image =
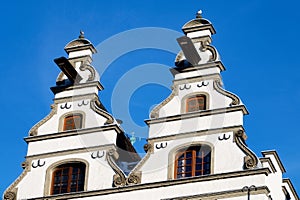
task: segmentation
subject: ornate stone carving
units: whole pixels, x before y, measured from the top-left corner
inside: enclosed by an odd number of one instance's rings
[[[88,64],[84,64],[82,65],[78,68],[82,71],[88,70],[90,72],[89,79],[88,77],[87,81],[93,81],[95,78],[96,73],[94,67],[92,65]]]
[[[214,80],[213,85],[214,89],[221,94],[226,96],[232,99],[232,101],[230,105],[231,106],[235,105],[239,105],[240,103],[240,99],[234,94],[223,89],[221,85],[221,81],[219,79],[215,79],[217,80]]]
[[[243,130],[239,130],[233,135],[235,135],[234,140],[239,148],[247,155],[244,158],[244,168],[247,169],[251,169],[256,168],[258,163],[258,159],[256,155],[249,149],[245,143],[246,136]]]
[[[126,179],[125,175],[122,170],[118,167],[113,158],[113,157],[116,153],[115,149],[110,149],[106,155],[106,156],[108,163],[112,169],[113,169],[116,174],[113,177],[113,184],[115,187],[119,187],[127,185],[126,184]]]
[[[134,174],[130,174],[130,176],[128,177],[126,181],[126,185],[133,185],[141,183],[141,173],[136,174],[135,172]]]
[[[108,113],[102,109],[100,107],[99,109],[100,103],[98,99],[99,98],[96,98],[92,100],[90,104],[91,109],[98,114],[106,118],[107,120],[105,124],[112,124],[114,122],[114,118]]]
[[[154,147],[152,143],[149,143],[144,145],[144,149],[147,153],[144,157],[135,167],[128,176],[126,183],[129,185],[137,184],[141,182],[141,177],[142,175],[140,171],[139,171],[140,169],[149,158],[150,156],[154,151]]]
[[[29,134],[31,136],[35,136],[37,135],[37,131],[39,127],[45,123],[57,113],[57,104],[52,104],[51,107],[51,112],[44,118],[35,125],[30,129]]]
[[[152,145],[148,143],[144,145],[144,151],[147,153],[152,147]]]
[[[11,192],[6,192],[4,195],[4,200],[16,200],[16,194],[17,193],[13,192],[9,191]]]
[[[217,52],[215,48],[216,47],[214,47],[210,45],[211,43],[211,39],[212,38],[208,37],[206,39],[201,41],[201,46],[200,50],[203,51],[207,51],[207,50],[211,52],[212,56],[211,54],[209,61],[210,62],[216,61],[217,57]]]

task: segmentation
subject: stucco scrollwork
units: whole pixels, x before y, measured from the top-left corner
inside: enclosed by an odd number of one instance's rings
[[[132,173],[134,174],[129,174],[131,175],[127,178],[126,183],[128,185],[133,185],[141,183],[141,173]]]
[[[144,147],[145,152],[147,152],[145,156],[143,158],[135,167],[128,176],[127,180],[127,184],[130,185],[137,184],[141,182],[141,178],[142,174],[140,171],[141,168],[150,157],[150,156],[154,151],[154,146],[153,144],[149,142],[150,143],[145,144]]]
[[[213,86],[215,90],[221,94],[226,96],[232,99],[232,101],[229,106],[239,105],[240,104],[240,100],[239,97],[238,97],[234,94],[223,89],[221,85],[221,81],[219,79],[215,79],[213,83]]]
[[[207,50],[211,52],[211,55],[209,59],[210,63],[212,61],[216,61],[217,57],[217,52],[215,48],[216,47],[214,47],[209,44],[211,44],[211,40],[212,39],[208,38],[205,40],[201,41],[201,45],[200,50],[203,51],[207,51]]]
[[[251,169],[256,168],[258,163],[258,159],[256,155],[249,149],[245,143],[246,136],[243,130],[239,130],[233,135],[235,135],[234,140],[239,148],[247,155],[244,158],[244,168],[247,169]]]
[[[114,149],[110,149],[106,155],[106,156],[108,163],[112,169],[113,169],[116,174],[113,177],[113,184],[115,187],[119,187],[127,185],[126,184],[126,179],[125,175],[122,170],[118,167],[113,158],[116,153],[116,150]]]
[[[146,144],[145,144],[143,148],[144,148],[144,150],[146,153],[154,147],[150,144],[148,143]]]
[[[104,110],[100,108],[100,103],[98,99],[99,98],[96,98],[92,100],[90,104],[91,109],[98,114],[106,118],[107,120],[105,124],[112,124],[114,122],[114,118],[108,113]]]
[[[82,71],[88,70],[90,72],[89,79],[88,77],[87,81],[93,81],[95,78],[96,73],[94,67],[92,65],[88,64],[84,63],[86,64],[83,64],[78,68]]]
[[[177,94],[177,88],[176,86],[172,86],[172,93],[162,102],[153,109],[150,114],[150,118],[158,118],[159,116],[159,110],[173,99]]]
[[[30,129],[29,134],[31,136],[36,136],[38,132],[37,131],[40,126],[41,126],[54,116],[57,112],[57,104],[52,104],[51,107],[51,112],[44,118],[35,125]]]
[[[20,182],[27,174],[30,170],[31,167],[29,163],[32,161],[26,160],[22,163],[23,170],[24,169],[20,176],[8,187],[4,193],[4,199],[7,200],[16,200],[17,198],[17,189],[16,187]]]
[[[13,192],[9,191],[11,192],[6,192],[4,195],[4,200],[16,200],[16,194],[17,193]]]

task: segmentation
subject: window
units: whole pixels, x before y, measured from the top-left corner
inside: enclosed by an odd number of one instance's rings
[[[52,179],[52,183],[51,194],[57,194],[82,191],[84,190],[85,169],[85,164],[81,163],[71,163],[69,164],[64,164],[57,167],[53,172]]]
[[[204,95],[197,95],[195,96],[189,97],[186,101],[186,112],[190,112],[202,110],[206,110],[206,96]]]
[[[206,175],[211,173],[211,150],[209,146],[207,145],[201,145],[197,146],[193,146],[186,149],[180,151],[176,154],[175,165],[175,179],[189,177],[197,176]]]
[[[70,130],[78,129],[82,128],[82,115],[80,114],[72,114],[74,115],[70,115],[64,118],[63,131]]]

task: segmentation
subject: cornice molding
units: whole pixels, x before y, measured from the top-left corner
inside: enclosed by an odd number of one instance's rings
[[[242,126],[232,126],[230,127],[226,127],[211,129],[201,130],[197,131],[185,132],[179,134],[177,133],[170,135],[165,136],[148,138],[147,140],[149,144],[153,146],[154,143],[164,141],[168,141],[178,139],[182,139],[192,137],[207,135],[217,134],[231,132],[235,132],[239,130],[244,130]]]
[[[159,123],[163,123],[167,122],[174,121],[182,120],[191,118],[207,116],[212,115],[214,115],[226,113],[238,111],[241,111],[244,115],[248,114],[248,112],[243,104],[238,106],[234,106],[225,108],[222,108],[207,110],[193,112],[170,116],[158,118],[151,119],[145,120],[145,122],[147,125]]]
[[[206,25],[197,26],[187,27],[183,27],[182,30],[185,34],[193,32],[201,31],[205,30],[209,30],[213,35],[214,33],[215,35],[216,31],[212,25],[213,24],[210,24]]]
[[[188,196],[177,197],[173,198],[163,199],[161,200],[200,200],[198,199],[205,200],[212,200],[212,198],[223,199],[236,197],[247,196],[248,194],[248,192],[246,192],[241,189],[238,189],[234,190],[229,190],[218,192],[207,193],[203,194]],[[270,189],[266,186],[258,186],[260,187],[255,187],[255,191],[251,191],[251,195],[265,194],[266,196],[267,197],[270,192]]]
[[[217,80],[215,79],[221,80],[220,74],[216,73],[213,74],[205,75],[189,77],[185,78],[177,79],[173,80],[174,88],[174,90],[176,86],[183,84],[198,82],[207,80],[211,79],[212,80]]]
[[[280,169],[282,173],[285,173],[286,171],[282,162],[281,161],[279,156],[275,150],[271,150],[267,151],[263,151],[261,152],[264,157],[266,157],[268,155],[273,155],[277,162],[277,165],[278,163]]]
[[[276,173],[277,171],[272,161],[269,157],[262,157],[264,158],[259,158],[260,162],[264,163],[265,162],[269,164],[270,168],[271,168],[273,173]]]
[[[160,187],[168,187],[177,185],[181,185],[191,183],[210,181],[214,181],[220,179],[227,179],[246,176],[264,175],[267,176],[272,172],[267,168],[259,168],[261,169],[247,170],[239,171],[219,174],[207,175],[202,176],[183,179],[170,180],[158,182],[149,183],[132,185],[128,185],[125,187],[112,188],[100,190],[92,191],[86,191],[74,193],[70,193],[43,197],[37,197],[26,200],[55,200],[72,199],[96,196],[114,194],[126,192],[142,190],[147,189],[154,189]]]
[[[77,84],[77,85],[70,86],[64,89],[64,91],[67,91],[72,90],[85,88],[92,87],[98,87],[96,88],[100,91],[104,89],[103,85],[98,81],[92,81],[90,82]]]
[[[90,94],[76,95],[66,97],[56,98],[54,99],[54,103],[57,104],[68,102],[72,102],[80,100],[89,99],[93,99],[97,98],[98,100],[98,95],[95,93],[88,93]]]
[[[76,154],[84,153],[89,152],[97,151],[101,151],[113,148],[116,148],[115,144],[105,144],[107,145],[102,145],[90,147],[85,147],[81,148],[71,149],[59,151],[50,152],[46,153],[30,155],[31,156],[26,156],[26,160],[27,159],[35,160],[48,158],[53,157],[69,155]]]
[[[292,192],[294,197],[295,197],[295,200],[299,200],[300,199],[291,181],[289,178],[284,178],[283,181],[283,183],[286,183],[289,187]]]
[[[215,68],[216,67],[220,69],[220,71],[224,71],[226,70],[222,62],[220,61],[215,61],[213,62],[209,62],[204,64],[194,65],[195,66],[181,67],[183,68],[179,67],[171,68],[170,70],[173,75],[173,76],[179,73],[191,72],[192,71],[197,71],[205,69]],[[216,57],[216,55],[212,55],[214,56],[210,59],[214,60],[212,58]],[[178,59],[180,58],[180,54],[177,55]],[[208,48],[212,51],[216,50],[214,49],[212,49]],[[211,46],[209,47],[213,48],[215,47]]]
[[[78,135],[87,134],[95,132],[100,132],[112,130],[115,130],[118,134],[123,132],[120,127],[116,124],[110,124],[112,125],[107,125],[99,127],[94,128],[90,128],[74,130],[67,131],[56,133],[45,134],[45,135],[32,136],[24,138],[24,139],[27,143],[30,142],[34,142],[44,140],[61,138],[66,137],[74,136]]]

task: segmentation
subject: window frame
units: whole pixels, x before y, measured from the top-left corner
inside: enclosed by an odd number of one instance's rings
[[[185,111],[186,113],[195,112],[203,110],[207,110],[207,96],[203,94],[198,94],[190,96],[185,99]],[[190,107],[189,102],[195,100],[198,104],[194,106],[195,108],[199,108],[191,111],[189,111]],[[204,105],[199,105],[199,101],[198,103],[197,101],[198,99],[202,98],[201,99],[203,98],[203,104]],[[204,107],[202,108],[201,106],[202,106]]]
[[[56,162],[52,164],[47,168],[46,173],[44,189],[44,196],[47,196],[52,195],[52,186],[53,172],[60,166],[66,164],[73,164],[80,163],[85,165],[85,168],[84,187],[83,191],[86,191],[87,189],[88,178],[89,172],[89,164],[86,160],[78,158],[69,158],[71,159],[66,159]]]
[[[177,179],[193,177],[199,177],[205,175],[209,175],[213,173],[213,150],[211,146],[207,144],[198,144],[194,145],[190,145],[183,147],[176,151],[171,154],[173,163],[173,170],[172,168],[173,179]],[[191,172],[191,176],[183,177],[178,177],[178,158],[186,152],[188,151],[186,150],[190,151],[191,148],[192,150],[192,157],[191,166],[190,164],[191,169],[190,174]],[[205,162],[203,162],[203,158],[204,160],[207,156],[202,157],[202,167],[201,167],[203,171],[202,174],[198,175],[195,174],[197,173],[195,172],[200,171],[196,169],[197,165],[196,158],[196,150],[193,150],[194,149],[199,148],[200,152],[202,147],[206,148],[206,152],[209,152],[209,173],[204,173],[205,171],[204,166]],[[180,174],[187,174],[190,172],[184,172]],[[169,174],[169,180],[170,178],[170,172]]]
[[[78,111],[74,111],[76,112],[70,112],[66,113],[61,116],[60,115],[59,122],[58,131],[61,132],[68,131],[72,131],[85,128],[85,118],[86,116],[84,112]],[[67,130],[64,129],[65,118],[66,119],[68,117],[73,116],[75,115],[81,115],[81,127],[79,128]]]
[[[70,193],[84,191],[85,187],[85,180],[86,166],[84,163],[80,162],[76,162],[74,163],[66,163],[59,165],[53,169],[51,180],[50,196],[51,195],[61,194]],[[60,192],[56,193],[54,192],[55,190],[55,185],[58,184],[62,185],[63,183],[63,173],[62,173],[58,176],[60,177],[59,182],[55,182],[55,177],[57,177],[57,173],[62,172],[63,172],[66,168],[67,170],[67,174],[66,174],[68,178],[67,179],[65,182],[67,183],[66,186],[66,192],[62,192],[62,186],[59,187]],[[73,179],[74,175],[74,169],[80,170],[77,173],[76,179]],[[72,185],[75,181],[77,183],[75,184],[76,190],[74,191],[72,191]],[[81,181],[83,182],[80,187],[79,183]],[[83,178],[80,178],[80,176],[83,176]]]

